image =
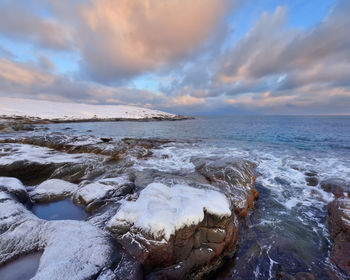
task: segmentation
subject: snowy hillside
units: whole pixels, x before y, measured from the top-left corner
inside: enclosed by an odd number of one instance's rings
[[[110,119],[146,119],[150,118],[171,119],[178,119],[177,115],[166,113],[161,111],[131,106],[117,105],[94,105],[71,103],[54,102],[48,101],[0,97],[0,116],[12,117],[17,116],[32,118],[67,121],[72,120]]]

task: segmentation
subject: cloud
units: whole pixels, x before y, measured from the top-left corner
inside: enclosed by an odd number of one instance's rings
[[[96,80],[104,82],[113,82],[138,75],[142,73],[158,69],[184,59],[200,47],[203,43],[213,32],[230,5],[228,0],[190,0],[186,1],[172,0],[163,1],[147,0],[136,0],[132,1],[126,0],[115,1],[111,0],[96,0],[78,6],[78,24],[79,48],[82,57],[81,68]]]
[[[172,98],[171,103],[170,101],[171,105],[172,105],[179,106],[177,105],[184,106],[191,106],[205,103],[205,99],[203,98],[199,98],[188,95],[185,95],[181,96]]]
[[[350,5],[349,1],[340,1],[327,18],[310,30],[301,30],[289,29],[285,27],[286,17],[286,9],[282,7],[278,7],[272,15],[264,13],[249,33],[233,47],[228,52],[223,58],[216,77],[220,83],[224,83],[231,84],[239,81],[243,82],[279,75],[287,75],[286,84],[289,80],[289,74],[294,75],[295,71],[299,75],[303,75],[302,71],[306,71],[311,78],[311,72],[315,71],[320,73],[330,65],[335,68],[340,65],[339,70],[344,67],[344,59],[349,65],[350,51],[350,38],[348,28],[350,21],[348,14],[350,10]],[[314,82],[314,76],[309,81]],[[294,87],[300,85],[295,82]],[[292,86],[291,81],[288,86]],[[304,83],[308,82],[305,78]]]
[[[51,49],[62,50],[67,50],[72,48],[72,44],[69,31],[65,28],[57,21],[51,18],[45,19],[32,13],[31,10],[31,2],[30,0],[26,7],[24,3],[20,4],[21,1],[16,2],[12,1],[4,1],[0,6],[0,34],[25,42],[30,42],[38,46]]]
[[[302,112],[309,113],[349,112],[349,108],[343,105],[349,104],[350,42],[348,27],[350,23],[348,15],[350,11],[350,2],[342,0],[338,2],[329,14],[323,21],[308,29],[298,29],[286,27],[287,15],[287,9],[283,7],[277,7],[273,14],[263,13],[248,33],[224,52],[217,63],[211,68],[213,80],[204,82],[207,87],[205,91],[195,91],[195,86],[188,90],[193,96],[209,98],[217,97],[221,99],[233,112],[242,108],[251,112],[284,113]]]
[[[12,52],[5,48],[0,45],[0,57],[10,58],[14,58],[14,54]]]
[[[0,95],[26,95],[38,98],[70,100],[82,102],[131,104],[169,110],[180,113],[224,112],[275,113],[338,113],[349,112],[350,72],[350,38],[348,28],[350,24],[350,1],[339,0],[323,21],[308,28],[292,28],[288,19],[288,7],[277,7],[273,13],[263,12],[250,30],[238,40],[232,40],[231,31],[233,17],[227,16],[238,9],[231,0],[157,0],[73,0],[42,0],[14,1],[4,0],[0,5],[0,35],[33,45],[32,57],[19,56],[0,46]],[[62,51],[80,59],[78,72],[62,74],[62,61],[58,60]],[[133,88],[132,84],[145,85],[154,90],[142,90]],[[26,58],[28,62],[19,62],[14,60]],[[37,5],[34,11],[29,10],[33,3]],[[155,82],[144,82],[150,76]]]
[[[127,104],[141,106],[149,106],[150,102],[153,106],[162,106],[166,101],[165,95],[159,93],[155,93],[145,90],[140,90],[124,87],[110,87],[101,85],[91,82],[82,81],[73,79],[65,75],[56,74],[43,70],[41,66],[31,62],[18,62],[5,58],[0,58],[0,95],[12,97],[22,97],[54,100],[104,104],[111,103]]]
[[[47,71],[52,71],[56,70],[56,66],[55,65],[50,59],[50,58],[44,55],[39,55],[38,58],[38,63],[40,68]]]

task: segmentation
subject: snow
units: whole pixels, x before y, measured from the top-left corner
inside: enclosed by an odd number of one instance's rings
[[[95,200],[99,200],[109,196],[110,195],[116,190],[116,188],[112,186],[103,184],[98,182],[88,184],[83,187],[77,191],[76,196],[80,198],[85,204],[89,204],[91,202]]]
[[[17,192],[26,192],[26,190],[21,181],[16,178],[10,177],[0,177],[0,189],[6,189],[4,190],[10,193]]]
[[[36,187],[31,193],[31,195],[32,199],[37,200],[41,200],[46,199],[52,197],[60,197],[62,196],[67,197],[77,190],[77,185],[63,180],[57,179],[50,179],[45,181]]]
[[[211,214],[222,217],[231,215],[230,204],[226,196],[219,192],[212,190],[198,189],[183,185],[176,185],[169,187],[161,183],[151,183],[145,189],[140,192],[139,198],[135,201],[123,201],[121,206],[118,212],[110,221],[108,225],[111,228],[121,226],[128,224],[132,225],[149,233],[156,237],[164,237],[167,241],[175,231],[184,227],[200,223],[204,218],[204,210]]]
[[[82,156],[78,154],[69,154],[62,152],[57,152],[51,149],[44,147],[40,147],[27,144],[10,144],[6,143],[0,145],[0,153],[2,154],[0,158],[0,164],[4,165],[23,160],[33,162],[44,164],[55,163],[76,163],[86,161],[86,156],[83,159]],[[93,158],[91,155],[89,158]]]
[[[95,105],[71,103],[55,102],[39,100],[0,97],[0,116],[15,116],[32,117],[44,119],[75,120],[98,119],[115,119],[119,118],[128,119],[139,119],[157,117],[166,117],[171,118],[176,117],[176,115],[167,113],[161,111],[131,106],[119,105]]]
[[[28,252],[43,251],[37,273],[32,279],[38,280],[45,279],[73,279],[77,280],[84,279],[95,279],[97,274],[104,268],[109,268],[113,263],[113,259],[116,253],[116,249],[110,236],[101,230],[86,222],[80,221],[47,221],[39,219],[32,213],[26,209],[24,205],[10,198],[0,202],[0,227],[2,231],[0,235],[0,265],[16,257],[27,254]],[[0,195],[4,192],[0,191]]]

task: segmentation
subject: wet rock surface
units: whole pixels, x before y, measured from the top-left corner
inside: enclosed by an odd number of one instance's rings
[[[176,172],[145,168],[141,168],[135,164],[139,159],[148,160],[154,151],[172,143],[167,140],[137,139],[128,138],[116,141],[104,142],[97,138],[78,137],[74,138],[58,134],[52,135],[1,140],[0,147],[0,194],[0,266],[25,254],[43,250],[39,267],[34,279],[134,279],[142,278],[145,274],[149,279],[169,278],[167,279],[200,278],[215,270],[223,264],[224,258],[235,253],[240,225],[240,220],[252,206],[258,192],[254,189],[255,171],[255,164],[241,159],[193,158],[194,169],[183,174]],[[172,185],[181,184],[205,192],[214,191],[227,197],[232,214],[220,217],[203,210],[203,218],[199,221],[177,229],[168,239],[160,238],[131,225],[111,227],[109,223],[124,201],[136,201],[148,184],[156,182]],[[46,203],[69,198],[75,203],[83,206],[90,215],[86,221],[72,221],[68,220],[46,221],[38,218],[26,208],[28,203]]]
[[[258,198],[258,193],[254,187],[254,184],[256,176],[255,169],[256,165],[252,162],[240,159],[230,159],[214,158],[210,159],[206,158],[193,159],[196,170],[202,175],[213,185],[218,188],[230,198],[235,208],[235,212],[241,217],[245,217],[248,211],[253,205],[254,199]]]
[[[320,185],[323,190],[327,192],[333,193],[336,197],[341,197],[345,195],[350,194],[350,183],[343,179],[339,178],[328,178],[322,181],[321,181]]]
[[[349,276],[350,276],[350,217],[350,198],[343,197],[335,199],[329,206],[329,222],[330,232],[334,242],[330,257],[333,262],[340,268]]]

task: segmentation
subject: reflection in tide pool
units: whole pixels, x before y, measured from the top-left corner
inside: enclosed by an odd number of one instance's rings
[[[0,279],[5,280],[27,280],[32,278],[35,274],[38,268],[40,260],[40,258],[42,254],[41,252],[38,252],[24,256],[21,257],[1,267],[0,268]]]
[[[84,220],[87,216],[87,215],[83,208],[74,204],[71,200],[68,199],[49,203],[37,204],[33,206],[32,210],[35,215],[42,219],[49,220]]]

